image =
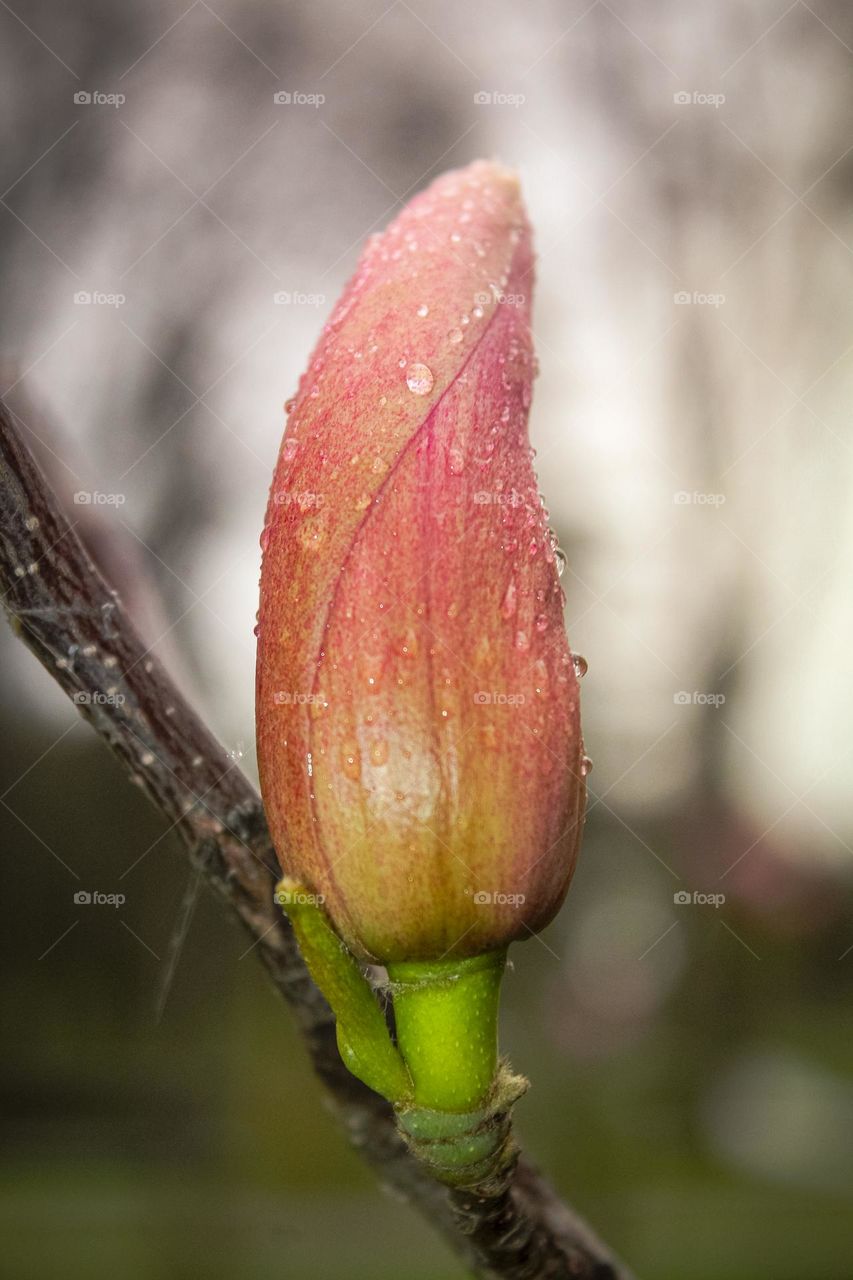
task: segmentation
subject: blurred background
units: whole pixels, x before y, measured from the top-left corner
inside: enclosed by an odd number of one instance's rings
[[[853,11],[842,1],[581,0],[452,4],[438,0],[134,2],[14,0],[2,4],[1,388],[4,398],[151,642],[244,768],[252,773],[254,625],[262,516],[288,398],[365,238],[439,171],[491,155],[519,168],[539,250],[535,322],[540,367],[531,424],[542,486],[565,552],[569,638],[591,663],[583,688],[587,746],[595,762],[585,850],[566,908],[542,938],[518,947],[505,995],[504,1046],[535,1085],[516,1113],[524,1142],[565,1193],[647,1280],[849,1280],[853,1230],[853,934],[850,767],[853,522],[850,407],[853,378]],[[16,1280],[205,1277],[460,1280],[460,1266],[409,1210],[384,1196],[333,1127],[290,1021],[239,933],[189,875],[177,842],[8,628],[2,636],[3,1057],[2,1274]],[[75,904],[78,890],[124,896],[120,906]]]

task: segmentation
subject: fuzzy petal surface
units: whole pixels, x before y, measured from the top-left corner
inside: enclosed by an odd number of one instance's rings
[[[530,236],[516,177],[498,165],[482,162],[444,176],[410,202],[384,233],[372,238],[311,359],[290,412],[267,509],[260,600],[257,681],[258,752],[264,801],[281,866],[321,894],[337,931],[357,954],[383,963],[481,954],[542,929],[562,903],[576,862],[585,797],[578,680],[566,637],[553,541],[538,493],[526,428],[534,370],[529,311],[533,264]]]

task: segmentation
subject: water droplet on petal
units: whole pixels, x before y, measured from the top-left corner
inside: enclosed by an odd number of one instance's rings
[[[284,461],[289,462],[293,460],[299,448],[299,441],[295,438],[286,436],[283,445],[283,455]]]
[[[511,578],[506,589],[500,608],[501,615],[506,621],[514,616],[517,606],[517,593],[514,579]]]
[[[296,404],[297,396],[292,396],[284,402],[284,412],[288,415],[292,412]]]
[[[429,307],[425,304],[423,304],[417,308],[417,315],[423,318],[429,315]]]
[[[413,628],[409,628],[406,632],[401,648],[402,654],[408,658],[416,658],[418,651],[418,644],[417,635]]]
[[[588,663],[585,657],[578,653],[572,653],[572,661],[576,678],[580,680],[584,677],[588,670]]]
[[[462,342],[464,336],[462,331],[459,327],[454,327],[449,330],[447,335],[448,339],[451,344],[458,344]]]
[[[547,630],[549,624],[547,616],[544,614],[540,614],[536,616],[535,625],[537,632],[542,633]]]
[[[264,526],[260,535],[259,541],[262,551],[266,551],[269,544],[271,534],[271,530],[270,526]]]
[[[581,760],[580,767],[580,773],[582,778],[586,778],[592,771],[593,767],[593,761],[588,756],[584,755]]]
[[[458,475],[462,473],[465,467],[465,456],[461,449],[453,447],[448,450],[448,468],[451,474]]]
[[[559,578],[564,574],[567,562],[566,554],[558,546],[554,551],[557,571]]]
[[[347,741],[342,745],[340,756],[344,775],[354,781],[360,780],[361,769],[360,752],[357,744],[353,741]]]
[[[527,651],[531,645],[527,633],[523,630],[519,629],[516,633],[515,638],[515,648],[521,651]]]
[[[420,396],[429,394],[434,384],[434,378],[432,372],[425,364],[415,363],[409,367],[406,380],[408,388],[412,393]]]
[[[370,751],[370,761],[373,766],[382,766],[387,762],[389,753],[386,739],[380,739],[371,744]]]

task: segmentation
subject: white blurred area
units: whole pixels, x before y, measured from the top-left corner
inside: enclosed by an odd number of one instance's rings
[[[668,0],[540,5],[415,3],[151,3],[130,14],[90,0],[74,10],[47,0],[28,9],[26,26],[1,13],[4,118],[16,121],[4,157],[2,362],[7,403],[39,438],[57,486],[126,495],[123,505],[97,508],[117,556],[151,574],[157,594],[138,603],[154,649],[187,680],[227,746],[251,756],[258,535],[287,399],[368,232],[384,226],[405,196],[443,169],[493,154],[520,169],[539,254],[535,318],[540,367],[530,426],[544,492],[570,565],[564,577],[571,642],[590,660],[583,701],[594,792],[626,822],[687,807],[704,786],[745,820],[754,839],[770,832],[780,855],[850,872],[851,681],[847,639],[853,619],[850,414],[853,337],[850,198],[853,13],[839,0],[819,5]],[[6,632],[2,678],[20,716],[38,711],[59,734],[74,713]],[[126,94],[120,107],[74,104],[78,90]],[[125,294],[120,306],[74,304],[78,290]],[[322,105],[274,104],[275,91],[326,95]],[[279,292],[324,296],[324,303],[274,304]]]

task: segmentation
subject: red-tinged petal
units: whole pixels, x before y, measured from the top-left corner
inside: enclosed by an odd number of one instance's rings
[[[321,892],[338,931],[358,953],[384,961],[480,954],[544,926],[562,902],[576,859],[584,799],[577,679],[565,635],[555,559],[532,468],[526,425],[534,369],[528,317],[532,261],[528,229],[514,176],[482,162],[441,178],[370,244],[301,382],[274,478],[264,535],[258,663],[258,746],[264,802],[282,865]]]

